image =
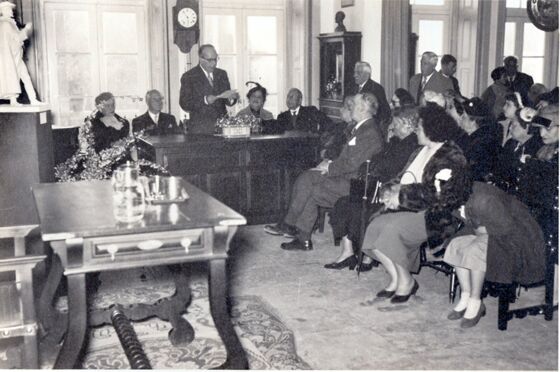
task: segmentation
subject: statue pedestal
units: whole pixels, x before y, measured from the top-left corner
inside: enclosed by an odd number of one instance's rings
[[[38,223],[31,188],[34,184],[42,182],[54,182],[54,159],[50,111],[48,105],[33,106],[29,105],[16,106],[0,105],[0,226],[28,225]]]

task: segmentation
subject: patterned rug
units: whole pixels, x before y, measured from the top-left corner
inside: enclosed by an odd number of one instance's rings
[[[177,347],[173,346],[167,337],[171,327],[170,323],[154,318],[132,324],[154,369],[206,369],[218,367],[226,360],[225,348],[216,330],[209,312],[208,289],[206,279],[203,277],[191,278],[192,301],[185,316],[195,330],[195,339],[189,345]],[[272,307],[257,296],[240,296],[231,299],[231,310],[232,322],[247,356],[251,369],[310,369],[309,365],[299,358],[296,352],[293,333],[283,323]],[[129,271],[122,273],[104,273],[100,276],[101,285],[92,302],[93,308],[105,307],[115,303],[125,304],[132,303],[152,303],[163,297],[173,295],[174,285],[162,270],[146,269],[142,271]],[[83,360],[82,369],[129,369],[130,366],[112,326],[109,325],[90,329],[88,347]],[[62,310],[66,309],[66,298],[62,297],[56,306]]]

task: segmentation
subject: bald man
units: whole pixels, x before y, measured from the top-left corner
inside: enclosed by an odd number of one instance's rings
[[[293,88],[289,90],[286,100],[286,104],[289,110],[283,112],[278,115],[278,126],[285,130],[296,130],[317,133],[327,128],[331,123],[327,116],[321,112],[314,106],[302,106],[302,93],[298,88]]]
[[[422,93],[427,90],[443,94],[449,90],[454,90],[453,82],[447,77],[443,76],[441,72],[436,71],[436,67],[438,63],[438,56],[434,53],[430,51],[423,52],[421,59],[421,73],[415,75],[410,78],[409,85],[409,91],[416,100],[417,104],[419,104],[420,98]]]

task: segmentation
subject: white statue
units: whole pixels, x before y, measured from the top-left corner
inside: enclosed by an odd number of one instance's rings
[[[0,99],[9,99],[11,105],[21,105],[16,101],[21,92],[20,83],[21,79],[31,104],[42,104],[37,99],[36,93],[34,88],[26,66],[23,60],[23,42],[29,37],[32,27],[30,22],[20,31],[13,17],[13,10],[16,6],[12,2],[6,1],[0,1]]]

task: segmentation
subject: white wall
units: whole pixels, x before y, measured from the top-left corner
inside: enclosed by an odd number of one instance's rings
[[[344,23],[348,31],[358,31],[362,33],[362,60],[369,62],[372,66],[372,78],[377,81],[380,81],[381,67],[381,32],[382,0],[355,0],[353,6],[341,8],[341,0],[314,0],[320,3],[320,33],[327,33],[333,32],[336,26],[334,20],[337,11],[342,10],[346,16]]]

